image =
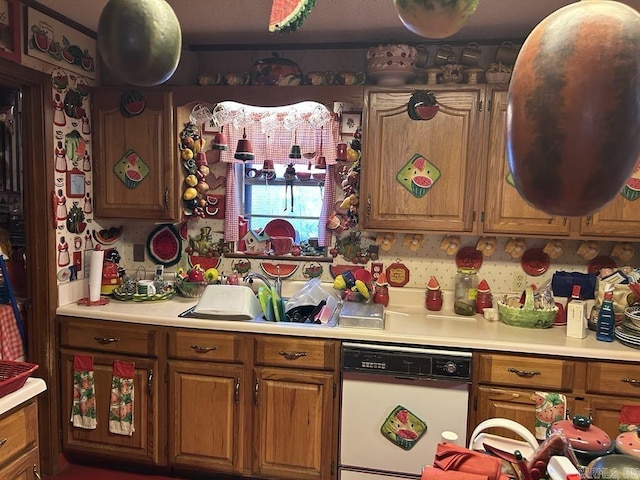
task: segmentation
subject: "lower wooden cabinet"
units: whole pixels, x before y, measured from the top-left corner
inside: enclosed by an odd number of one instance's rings
[[[0,417],[0,479],[23,480],[32,480],[40,478],[39,471],[38,422],[37,401],[33,399]]]

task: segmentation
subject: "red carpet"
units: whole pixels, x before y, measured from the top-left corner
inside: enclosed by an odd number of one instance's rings
[[[52,477],[46,477],[47,479],[58,480],[86,480],[88,479],[95,480],[181,480],[179,478],[148,474],[123,472],[111,470],[103,468],[67,463],[63,458],[60,463],[61,467],[61,473]]]

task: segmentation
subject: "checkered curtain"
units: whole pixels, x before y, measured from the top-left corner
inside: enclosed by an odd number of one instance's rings
[[[331,232],[326,227],[327,220],[332,211],[335,200],[336,186],[333,180],[336,146],[339,141],[339,123],[336,115],[332,114],[330,120],[319,129],[315,128],[306,121],[293,130],[287,129],[284,125],[283,120],[286,113],[279,113],[278,126],[267,134],[263,132],[263,123],[264,115],[258,114],[249,115],[252,121],[245,126],[234,126],[232,116],[230,122],[224,125],[224,131],[227,137],[229,149],[221,152],[220,161],[227,163],[225,227],[225,241],[239,241],[238,218],[240,214],[240,197],[239,182],[234,164],[242,162],[234,158],[236,146],[246,130],[247,139],[251,142],[255,158],[252,163],[260,168],[265,159],[270,159],[276,164],[291,164],[306,165],[310,160],[305,158],[293,159],[288,158],[293,143],[301,146],[301,154],[315,152],[316,156],[325,155],[327,165],[323,203],[318,229],[318,237],[320,246],[328,246],[331,242]]]

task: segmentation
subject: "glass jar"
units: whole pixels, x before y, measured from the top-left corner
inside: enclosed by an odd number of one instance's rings
[[[470,316],[475,315],[476,311],[476,303],[478,280],[477,272],[475,269],[467,268],[460,268],[457,273],[455,279],[454,310],[456,314]]]

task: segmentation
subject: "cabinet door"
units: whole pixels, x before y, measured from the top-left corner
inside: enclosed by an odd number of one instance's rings
[[[0,469],[0,479],[23,480],[40,480],[41,476],[40,474],[39,451],[38,447],[35,446],[11,463]]]
[[[624,405],[631,405],[640,406],[640,402],[638,399],[619,397],[608,397],[592,396],[584,398],[587,406],[584,412],[575,412],[578,413],[590,414],[592,418],[592,424],[604,430],[614,442],[616,436],[619,434],[620,413]]]
[[[145,90],[142,94],[146,103],[143,111],[138,116],[124,117],[120,109],[122,90],[96,89],[93,95],[93,111],[95,146],[94,151],[94,203],[96,216],[106,218],[148,219],[170,221],[178,218],[180,202],[176,196],[179,161],[174,160],[176,148],[171,93],[167,91]],[[126,154],[131,151],[135,152],[129,158]]]
[[[246,427],[242,413],[242,388],[244,373],[243,366],[200,362],[169,361],[169,420],[169,452],[171,464],[189,467],[210,469],[227,472],[241,472],[242,446],[245,441],[245,431]]]
[[[158,407],[159,391],[156,375],[158,371],[158,364],[156,360],[120,355],[94,354],[94,379],[96,396],[97,428],[92,430],[76,428],[68,420],[71,415],[73,388],[73,353],[88,353],[61,350],[61,398],[63,425],[63,449],[70,452],[83,453],[119,460],[130,460],[140,463],[152,464],[159,463],[159,451]],[[134,424],[135,432],[130,436],[109,433],[109,411],[113,366],[115,360],[135,362],[134,385]]]
[[[484,232],[496,234],[534,234],[565,236],[570,234],[570,222],[568,217],[553,216],[536,209],[525,201],[520,195],[513,184],[513,178],[510,173],[506,152],[506,124],[507,90],[499,89],[489,89],[490,103],[487,151],[487,163],[485,197],[482,218],[482,228]]]
[[[260,367],[255,369],[254,404],[254,454],[253,473],[259,475],[300,479],[332,479],[332,467],[334,459],[334,447],[337,430],[334,417],[333,396],[335,382],[333,373],[309,371],[294,369]]]
[[[475,421],[476,425],[483,421],[493,418],[504,418],[512,420],[524,426],[534,433],[536,408],[534,391],[528,390],[504,389],[485,387],[479,387],[477,391],[476,406],[476,417]],[[490,430],[490,432],[504,437],[520,439],[518,435],[508,430],[497,428]],[[567,397],[567,407],[569,411],[574,412],[575,401],[573,397]]]
[[[640,235],[640,201],[627,199],[622,194],[618,194],[612,201],[597,212],[582,219],[580,225],[580,234],[584,235],[621,238],[619,237],[636,238]]]
[[[479,115],[481,88],[461,87],[448,90],[433,90],[440,106],[439,111],[432,120],[411,120],[407,113],[407,104],[414,90],[372,88],[368,90],[365,99],[365,126],[363,142],[362,179],[360,197],[362,226],[368,230],[470,232],[473,228],[474,210],[478,170]]]

